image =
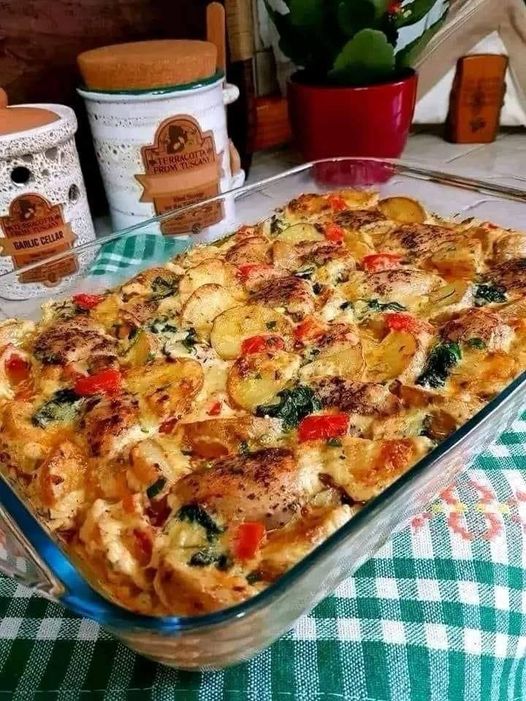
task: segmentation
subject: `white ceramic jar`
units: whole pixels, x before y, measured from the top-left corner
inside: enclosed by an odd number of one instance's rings
[[[44,295],[65,288],[78,269],[78,259],[74,252],[74,246],[94,240],[95,236],[74,138],[78,123],[74,112],[66,106],[49,104],[7,106],[5,94],[0,90],[0,237],[0,273],[5,273],[70,249],[73,253],[57,263],[45,264],[18,276],[16,281],[0,282],[0,297],[16,301]]]
[[[243,170],[232,175],[225,106],[237,99],[239,92],[236,86],[225,84],[222,77],[216,75],[193,85],[148,91],[108,92],[78,89],[85,100],[98,159],[110,207],[113,225],[117,229],[125,228],[167,211],[229,190],[244,184]],[[206,231],[205,239],[211,239],[227,231],[233,220],[233,202],[226,197],[223,202],[197,214],[171,220],[156,229],[166,234],[185,234]]]

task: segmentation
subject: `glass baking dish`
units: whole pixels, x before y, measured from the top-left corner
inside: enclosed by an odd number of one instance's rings
[[[275,640],[356,569],[413,516],[424,509],[470,460],[503,432],[526,404],[525,372],[488,405],[355,516],[269,588],[253,598],[231,608],[196,617],[152,617],[136,615],[111,602],[97,591],[96,584],[87,580],[48,532],[41,526],[5,479],[0,481],[0,571],[75,612],[93,619],[136,651],[166,665],[189,670],[218,669],[250,658]],[[275,177],[230,192],[75,248],[79,272],[61,285],[60,296],[79,289],[92,290],[107,287],[143,268],[164,260],[197,241],[209,240],[210,231],[198,228],[199,214],[203,207],[219,206],[223,217],[221,227],[226,235],[242,224],[253,223],[270,215],[273,209],[304,192],[323,192],[341,187],[377,188],[382,196],[407,193],[419,199],[432,211],[447,217],[490,219],[503,226],[526,230],[526,191],[433,171],[401,161],[345,158],[306,164]],[[19,270],[0,276],[0,310],[4,316],[36,317],[42,300],[54,297],[52,288],[41,286],[40,298],[24,298],[23,286],[18,283]],[[158,233],[160,220],[183,215],[194,223],[192,233],[175,239],[164,238]]]

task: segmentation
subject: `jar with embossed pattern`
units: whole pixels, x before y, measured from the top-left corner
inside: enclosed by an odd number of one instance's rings
[[[33,104],[8,106],[7,95],[0,88],[0,274],[39,262],[70,249],[72,254],[55,261],[50,261],[19,274],[14,280],[2,284],[1,296],[8,299],[21,300],[57,292],[67,285],[78,269],[78,261],[74,251],[76,246],[93,240],[95,235],[74,138],[77,127],[76,115],[69,107],[55,104]]]

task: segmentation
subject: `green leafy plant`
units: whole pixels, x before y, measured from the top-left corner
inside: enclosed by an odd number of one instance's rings
[[[408,2],[399,2],[395,0],[284,0],[289,11],[283,14],[270,7],[268,0],[263,0],[280,36],[280,48],[297,66],[304,69],[304,78],[309,81],[353,86],[366,85],[395,78],[411,65],[445,20],[446,12],[413,41],[396,51],[399,29],[415,24],[423,19],[442,0],[412,0]]]

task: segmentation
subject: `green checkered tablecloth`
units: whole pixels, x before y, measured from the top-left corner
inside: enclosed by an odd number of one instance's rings
[[[10,580],[0,578],[0,689],[7,698],[65,700],[81,698],[232,701],[269,701],[277,699],[385,701],[410,699],[420,701],[466,700],[517,701],[526,697],[526,413],[449,488],[422,514],[418,516],[351,577],[280,640],[249,662],[220,672],[203,674],[182,672],[164,668],[134,654],[95,625],[35,596]],[[180,243],[142,237],[119,243],[99,257],[94,273],[120,270],[126,260],[140,261],[148,248],[168,246],[173,252]]]

